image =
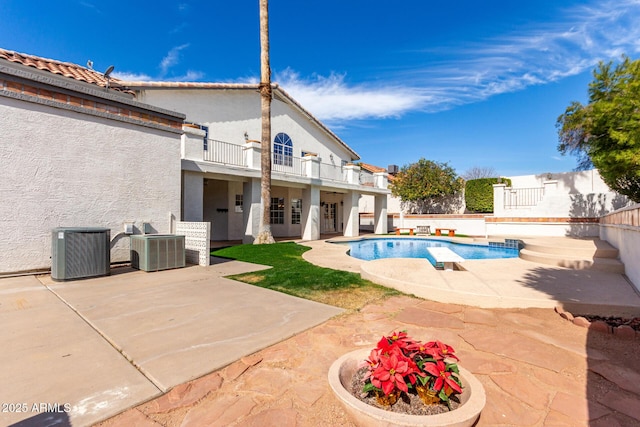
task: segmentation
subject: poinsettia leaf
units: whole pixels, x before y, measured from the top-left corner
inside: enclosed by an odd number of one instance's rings
[[[438,396],[442,401],[446,402],[449,400],[449,396],[446,393],[444,388],[442,389],[441,389],[438,395]]]
[[[376,387],[371,383],[369,382],[370,383],[366,383],[363,388],[363,392],[370,392],[378,390],[380,390],[380,389]]]

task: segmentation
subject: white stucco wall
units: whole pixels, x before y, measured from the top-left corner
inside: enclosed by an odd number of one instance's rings
[[[360,197],[359,204],[359,209],[360,213],[374,213],[375,209],[375,196],[365,194]],[[401,201],[400,199],[389,194],[387,197],[387,210],[389,214],[396,214],[401,212]]]
[[[496,210],[496,215],[510,217],[598,217],[626,206],[629,202],[627,198],[612,191],[604,182],[596,169],[587,171],[547,174],[509,177],[512,182],[511,186],[514,190],[544,187],[544,198],[535,206],[528,207],[510,208],[500,211]]]
[[[139,94],[139,101],[187,114],[186,120],[209,126],[209,138],[241,145],[245,144],[244,135],[247,131],[249,139],[260,140],[261,130],[260,96],[257,91],[247,90],[226,90],[206,89],[176,90],[172,89],[152,90],[146,89]],[[341,160],[352,161],[352,156],[346,148],[292,106],[276,98],[272,103],[272,141],[279,132],[284,132],[293,140],[293,157],[301,157],[302,151],[317,153],[324,163],[341,164]]]
[[[546,173],[535,175],[512,176],[507,178],[511,179],[513,188],[532,188],[543,187],[544,181],[554,180],[558,181],[557,189],[559,193],[577,194],[578,193],[586,194],[595,193],[607,193],[612,191],[604,182],[596,169],[586,171],[570,172],[548,174]]]
[[[604,218],[600,226],[600,238],[608,242],[619,250],[620,259],[625,265],[625,273],[636,289],[640,292],[640,254],[640,228],[639,224],[640,212],[640,204],[634,204],[633,206],[620,210],[613,214],[608,218]]]
[[[134,222],[137,229],[142,228],[142,222],[150,222],[155,230],[166,233],[171,231],[171,218],[180,219],[180,138],[177,134],[9,98],[0,98],[0,166],[3,178],[0,182],[0,272],[10,272],[51,267],[51,229],[56,227],[95,226],[110,228],[112,239],[123,230],[124,222]],[[129,244],[126,238],[120,240],[111,253],[112,261],[129,260]]]

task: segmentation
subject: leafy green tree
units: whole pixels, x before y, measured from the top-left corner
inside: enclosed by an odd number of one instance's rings
[[[573,154],[578,156],[578,169],[586,169],[592,166],[597,168],[606,184],[612,189],[636,202],[640,202],[640,60],[633,61],[623,56],[623,61],[615,66],[612,62],[606,63],[600,62],[593,74],[595,79],[589,84],[589,102],[586,106],[574,101],[558,119],[556,124],[559,138],[558,150],[563,154]]]
[[[422,158],[416,163],[403,166],[393,181],[390,187],[393,195],[400,198],[403,202],[411,204],[418,213],[426,213],[425,211],[434,206],[443,205],[443,199],[457,195],[463,188],[463,180],[457,176],[455,170],[446,163],[439,163]]]

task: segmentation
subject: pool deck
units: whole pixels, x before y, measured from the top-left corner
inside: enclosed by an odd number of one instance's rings
[[[575,270],[528,261],[518,258],[490,260],[465,260],[463,267],[465,271],[447,271],[437,270],[425,259],[400,258],[365,261],[350,257],[347,253],[348,247],[344,245],[337,245],[329,242],[345,242],[353,239],[335,238],[328,241],[313,241],[300,243],[313,249],[303,255],[306,260],[320,266],[361,273],[362,277],[382,285],[394,288],[408,294],[438,302],[470,305],[483,308],[552,308],[560,305],[570,311],[587,309],[595,314],[600,310],[609,314],[616,313],[621,315],[636,314],[640,311],[640,297],[633,286],[624,275],[593,270]],[[531,238],[537,242],[545,242],[566,247],[584,245],[584,241],[565,238]],[[469,239],[450,239],[462,243],[469,243]]]

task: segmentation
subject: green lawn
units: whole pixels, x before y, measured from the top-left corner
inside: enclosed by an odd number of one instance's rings
[[[348,309],[358,309],[372,301],[392,295],[399,295],[398,291],[377,285],[367,280],[362,279],[359,274],[315,266],[302,258],[302,254],[310,248],[289,242],[266,245],[242,245],[225,248],[210,252],[215,256],[270,266],[274,267],[267,270],[231,276],[232,279],[278,291],[303,298],[333,305]]]

